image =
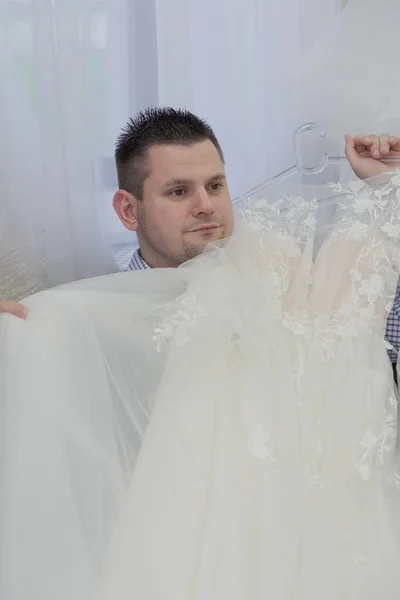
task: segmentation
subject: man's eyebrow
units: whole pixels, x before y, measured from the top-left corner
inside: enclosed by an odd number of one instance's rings
[[[213,182],[221,181],[225,181],[227,179],[225,174],[221,173],[222,174],[217,174],[210,178],[207,183],[209,184]]]
[[[193,182],[191,181],[193,180],[187,179],[175,178],[165,182],[164,187],[172,187],[178,185],[187,185]]]
[[[194,182],[193,181],[193,180],[181,178],[175,178],[165,182],[164,187],[171,187],[179,185],[189,185]],[[207,184],[208,185],[213,182],[220,181],[225,181],[226,179],[226,175],[224,174],[217,174],[208,179]]]

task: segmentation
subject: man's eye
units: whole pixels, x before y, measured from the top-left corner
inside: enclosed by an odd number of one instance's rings
[[[223,186],[223,184],[221,183],[215,183],[210,186],[212,190],[212,191],[216,191],[220,190]]]
[[[185,190],[183,189],[177,189],[170,192],[170,195],[177,197],[181,197],[185,194]]]

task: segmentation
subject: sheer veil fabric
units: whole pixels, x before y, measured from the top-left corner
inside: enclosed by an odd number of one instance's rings
[[[1,318],[1,425],[0,596],[17,600],[127,600],[137,596],[146,600],[279,599],[375,600],[379,594],[390,600],[399,598],[399,497],[398,461],[395,454],[397,405],[383,336],[386,317],[395,292],[400,266],[399,174],[394,173],[374,182],[326,185],[318,202],[298,186],[296,198],[283,188],[272,203],[266,187],[242,201],[242,218],[233,237],[180,268],[112,275],[68,285],[32,296],[28,301],[29,319],[24,323],[5,316]],[[329,204],[331,222],[320,227],[320,211]]]

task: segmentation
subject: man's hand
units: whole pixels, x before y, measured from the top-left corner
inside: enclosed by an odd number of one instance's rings
[[[26,308],[19,304],[9,301],[0,298],[0,313],[8,313],[16,316],[20,318],[26,318]]]
[[[391,136],[387,134],[378,135],[358,135],[354,137],[350,135],[345,135],[346,143],[345,152],[351,166],[356,175],[360,178],[364,179],[376,176],[382,173],[394,170],[400,166],[400,138]],[[384,158],[390,158],[392,162],[383,162]]]

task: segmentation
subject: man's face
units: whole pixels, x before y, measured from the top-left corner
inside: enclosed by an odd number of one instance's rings
[[[232,234],[234,223],[233,208],[227,184],[223,163],[213,143],[207,140],[190,146],[180,145],[170,145],[154,146],[149,149],[150,176],[145,180],[142,200],[134,200],[134,210],[137,222],[136,228],[143,258],[152,267],[175,267],[200,254],[210,242],[220,240]]]

